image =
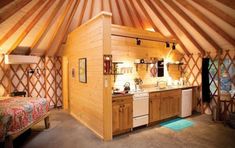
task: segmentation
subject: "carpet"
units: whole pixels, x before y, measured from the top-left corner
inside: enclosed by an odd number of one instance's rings
[[[186,119],[178,118],[168,121],[160,123],[161,126],[165,127],[177,132],[189,127],[193,126],[194,124],[193,122]]]

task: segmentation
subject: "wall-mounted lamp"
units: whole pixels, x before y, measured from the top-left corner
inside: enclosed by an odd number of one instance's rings
[[[172,48],[172,50],[175,50],[176,48],[176,43],[173,43]]]
[[[168,42],[166,42],[166,48],[169,48],[170,47],[170,43]]]
[[[141,45],[141,40],[138,38],[136,38],[136,43],[137,45]]]

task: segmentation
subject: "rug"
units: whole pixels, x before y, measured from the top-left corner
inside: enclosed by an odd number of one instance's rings
[[[193,126],[194,124],[195,123],[189,120],[180,118],[178,118],[168,121],[160,123],[161,126],[165,127],[177,132],[189,127]]]

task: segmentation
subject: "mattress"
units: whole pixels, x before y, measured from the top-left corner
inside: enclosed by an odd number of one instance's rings
[[[21,131],[28,126],[38,119],[46,114],[49,110],[49,102],[50,101],[45,98],[22,97],[16,97],[10,98],[11,97],[0,100],[0,141],[4,141],[5,136],[8,135],[14,134]]]

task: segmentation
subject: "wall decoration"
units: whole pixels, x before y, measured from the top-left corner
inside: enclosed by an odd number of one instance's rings
[[[104,75],[108,75],[112,74],[112,55],[104,55],[103,58],[103,65],[104,63],[103,67],[103,71]]]
[[[86,58],[80,58],[79,61],[79,81],[83,83],[87,83],[87,63],[85,62],[87,62]]]

